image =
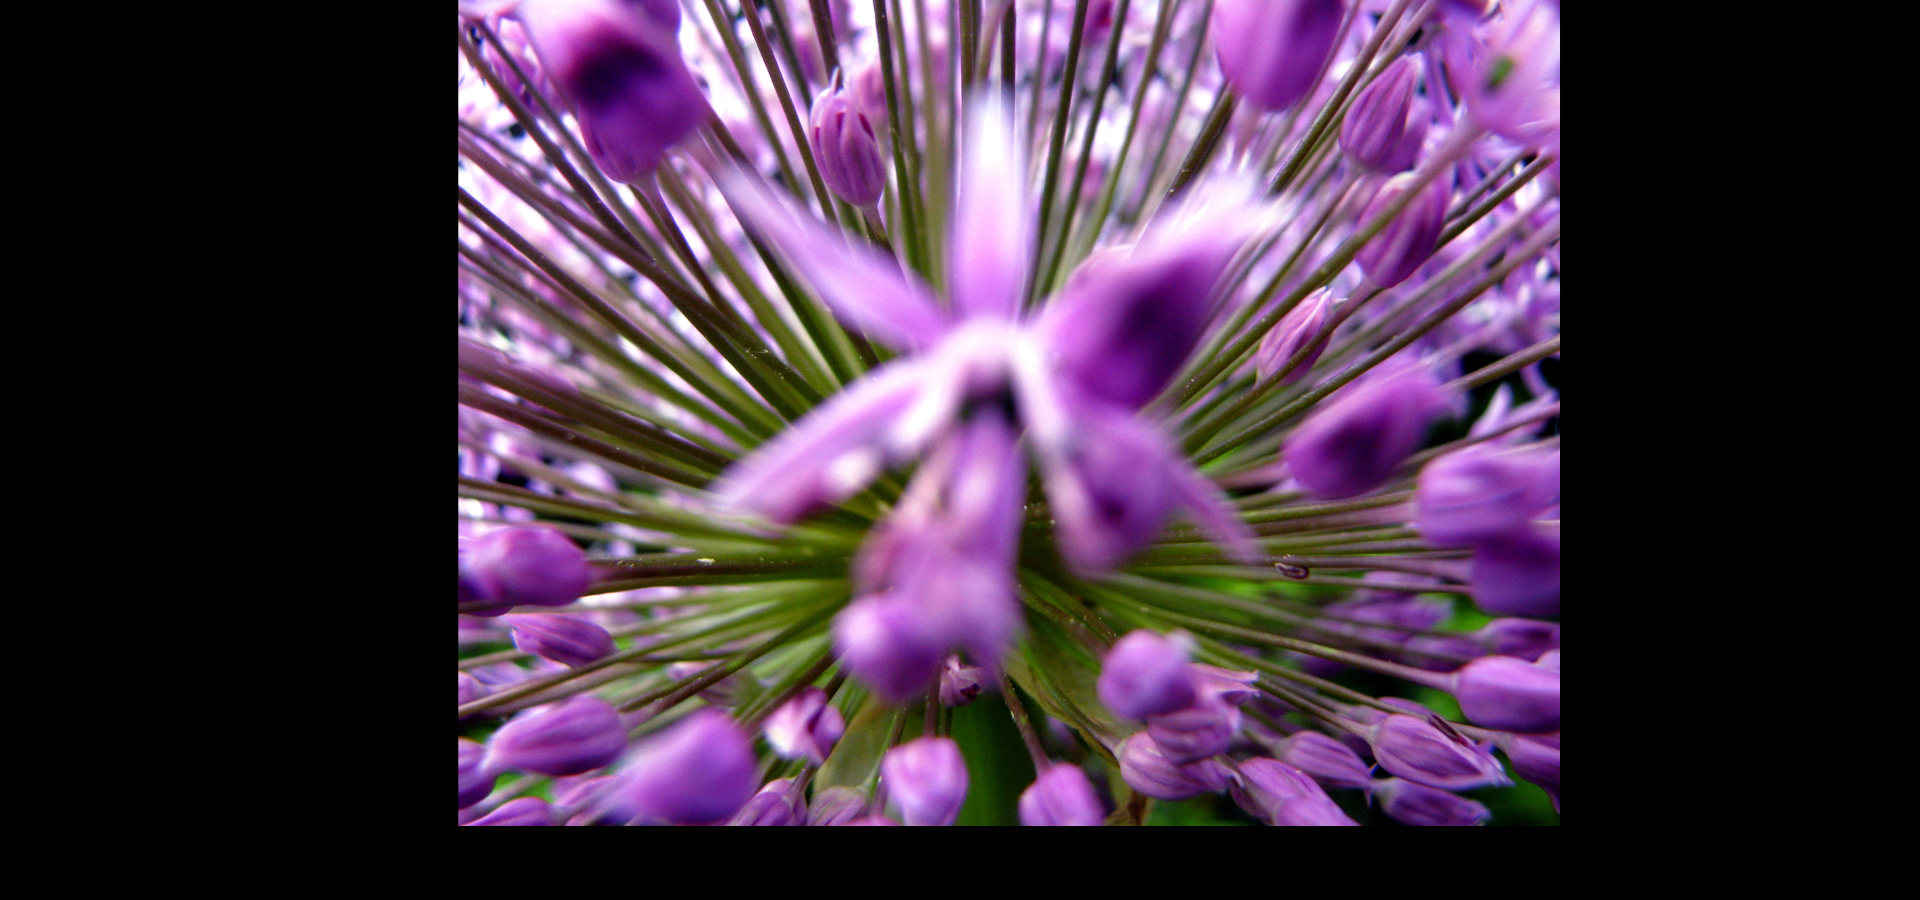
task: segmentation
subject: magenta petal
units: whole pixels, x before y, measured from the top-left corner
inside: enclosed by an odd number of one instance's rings
[[[1032,237],[1026,181],[1027,163],[999,105],[984,96],[975,100],[982,108],[970,120],[956,196],[957,207],[950,243],[949,284],[955,307],[963,317],[994,317],[1010,320],[1016,317],[1030,259]]]

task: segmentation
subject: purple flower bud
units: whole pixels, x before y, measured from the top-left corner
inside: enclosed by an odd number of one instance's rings
[[[1556,673],[1560,672],[1560,650],[1557,648],[1542,654],[1535,662],[1535,666]]]
[[[1369,731],[1368,738],[1378,763],[1393,775],[1445,790],[1466,790],[1487,786],[1506,786],[1512,784],[1500,764],[1487,749],[1475,745],[1454,733],[1444,733],[1432,723],[1409,715],[1387,715]]]
[[[485,798],[492,790],[498,773],[486,767],[484,763],[485,749],[482,744],[460,737],[458,761],[459,781],[459,809],[465,809]]]
[[[836,826],[852,823],[864,810],[868,800],[867,796],[857,788],[842,786],[832,786],[816,792],[813,802],[808,811],[806,821],[809,826]]]
[[[627,746],[626,728],[612,705],[596,697],[580,695],[546,709],[516,718],[497,730],[487,743],[487,764],[494,769],[517,769],[556,777],[580,774],[609,764],[617,759]]]
[[[1472,635],[1484,648],[1495,654],[1534,661],[1550,650],[1558,650],[1560,643],[1560,626],[1556,623],[1517,618],[1501,618],[1490,622]]]
[[[1261,110],[1284,111],[1311,91],[1334,46],[1344,14],[1340,0],[1219,0],[1214,7],[1211,33],[1216,40],[1221,71],[1234,91]]]
[[[1560,611],[1560,550],[1559,527],[1535,525],[1499,538],[1481,541],[1474,546],[1471,570],[1474,603],[1490,612],[1532,617],[1557,616]]]
[[[948,707],[957,707],[969,704],[982,691],[984,672],[981,668],[961,663],[957,654],[950,654],[944,663],[941,674],[939,692],[940,703]]]
[[[1104,810],[1095,790],[1081,769],[1068,764],[1057,764],[1046,770],[1021,796],[1017,807],[1022,826],[1101,826],[1104,822]]]
[[[1396,60],[1357,96],[1339,130],[1339,143],[1343,151],[1368,168],[1385,173],[1401,172],[1412,168],[1422,147],[1428,126],[1426,110],[1413,108],[1417,61],[1409,55]]]
[[[837,708],[829,704],[826,692],[819,687],[807,687],[768,716],[763,728],[769,744],[782,759],[810,758],[815,764],[823,763],[845,730],[844,718]]]
[[[477,593],[477,599],[494,601],[502,605],[495,611],[477,612],[473,615],[497,616],[516,605],[565,606],[580,598],[591,585],[591,570],[582,550],[557,529],[535,526],[517,526],[493,531],[472,540],[464,549],[462,580],[464,595],[470,585]]]
[[[466,824],[471,826],[554,826],[552,807],[544,800],[531,797],[521,797],[507,802],[489,814]]]
[[[1188,765],[1225,752],[1231,745],[1241,723],[1238,705],[1258,693],[1248,687],[1255,679],[1254,673],[1238,673],[1206,665],[1193,665],[1188,668],[1195,690],[1195,700],[1185,707],[1168,713],[1147,717],[1148,732],[1162,753],[1174,764]]]
[[[1425,540],[1441,544],[1467,544],[1478,540],[1498,538],[1524,528],[1532,516],[1559,501],[1560,455],[1557,451],[1526,450],[1495,452],[1472,449],[1439,457],[1423,469],[1418,480],[1415,523]]]
[[[631,184],[651,175],[668,148],[693,134],[708,114],[708,105],[681,57],[672,27],[665,27],[654,0],[637,8],[619,0],[524,0],[518,10],[526,32],[551,81],[575,112],[586,148],[596,165],[611,179]]]
[[[1118,640],[1105,657],[1097,684],[1098,694],[1103,704],[1117,716],[1134,719],[1177,711],[1192,704],[1196,697],[1190,670],[1191,639],[1179,634],[1167,638],[1148,630],[1136,630]]]
[[[1434,252],[1443,229],[1450,193],[1443,179],[1437,179],[1422,189],[1420,194],[1355,254],[1355,260],[1368,279],[1382,289],[1394,287],[1409,278]],[[1378,216],[1403,193],[1416,177],[1413,173],[1404,173],[1387,180],[1368,204],[1357,221],[1363,226]]]
[[[685,825],[712,824],[728,820],[754,795],[759,780],[752,741],[723,711],[701,708],[638,746],[611,794],[610,803],[628,818]]]
[[[1383,811],[1392,819],[1408,826],[1480,826],[1491,818],[1491,813],[1484,805],[1449,792],[1410,781],[1395,778],[1379,781],[1375,787],[1376,794],[1381,798]]]
[[[1503,735],[1496,739],[1512,763],[1515,772],[1519,777],[1544,789],[1549,795],[1556,813],[1560,811],[1560,751],[1557,733],[1550,735]]]
[[[1311,345],[1311,350],[1299,363],[1286,371],[1278,384],[1285,385],[1295,383],[1306,375],[1326,347],[1322,332],[1333,304],[1331,290],[1321,290],[1310,296],[1286,315],[1262,340],[1256,352],[1254,360],[1257,374],[1262,379],[1268,378],[1297,353]]]
[[[1522,733],[1542,733],[1558,731],[1560,727],[1560,675],[1510,656],[1488,656],[1474,661],[1453,675],[1451,691],[1457,696],[1463,713],[1474,722],[1491,728]]]
[[[1447,398],[1423,370],[1410,369],[1363,385],[1353,386],[1307,419],[1288,439],[1282,455],[1293,477],[1316,496],[1329,499],[1341,499],[1369,492],[1385,484],[1399,464],[1419,449],[1430,424],[1448,410]]]
[[[835,83],[821,93],[814,103],[810,117],[809,141],[819,166],[822,179],[835,194],[855,206],[868,207],[878,202],[887,183],[887,171],[882,160],[874,126],[836,75]]]
[[[1145,730],[1128,737],[1118,752],[1123,780],[1135,790],[1150,797],[1165,800],[1179,800],[1227,789],[1232,773],[1217,760],[1207,759],[1192,765],[1179,765],[1172,762]]]
[[[834,646],[846,668],[890,702],[903,703],[925,690],[938,673],[947,648],[928,642],[913,605],[897,602],[892,594],[878,594],[857,599],[840,612],[833,624]]]
[[[1372,782],[1371,768],[1353,750],[1336,738],[1318,732],[1303,731],[1289,737],[1276,748],[1279,760],[1306,773],[1322,784],[1335,787],[1368,789]]]
[[[572,667],[581,666],[614,653],[616,649],[612,638],[606,630],[581,618],[557,614],[524,614],[507,616],[502,619],[513,629],[515,646],[521,650]]]
[[[756,826],[769,827],[802,826],[807,825],[806,810],[801,798],[793,795],[794,778],[783,778],[770,782],[756,794],[726,823],[730,826]]]
[[[1303,772],[1276,760],[1265,758],[1253,758],[1238,764],[1240,776],[1231,785],[1232,796],[1241,808],[1270,826],[1358,826],[1331,799],[1322,788]]]
[[[464,705],[480,698],[488,692],[485,686],[466,671],[459,671],[458,676],[458,705]]]
[[[965,763],[957,743],[951,739],[924,737],[888,750],[880,766],[892,801],[899,811],[903,822],[909,826],[949,826],[956,820],[965,798],[969,781]]]

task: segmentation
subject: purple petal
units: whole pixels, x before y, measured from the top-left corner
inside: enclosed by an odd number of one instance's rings
[[[1031,253],[1031,226],[1026,179],[1027,168],[1020,142],[1013,137],[1005,112],[998,103],[984,96],[976,98],[977,112],[971,116],[956,193],[957,206],[950,244],[949,281],[951,296],[961,316],[1012,319],[1017,315]]]

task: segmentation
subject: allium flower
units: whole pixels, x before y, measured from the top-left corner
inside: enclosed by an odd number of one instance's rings
[[[1050,0],[1046,3],[600,0],[461,0],[458,153],[459,822],[474,825],[1420,824],[1559,822],[1559,4],[1408,3],[1397,0]]]

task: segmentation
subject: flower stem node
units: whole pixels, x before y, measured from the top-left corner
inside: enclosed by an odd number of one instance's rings
[[[492,770],[513,769],[557,777],[575,775],[605,766],[618,759],[627,746],[626,730],[617,711],[606,700],[584,695],[574,697],[554,706],[524,714],[501,727],[488,741],[486,763]]]
[[[969,782],[967,770],[958,743],[948,738],[924,737],[890,749],[882,760],[881,769],[891,799],[906,826],[949,826],[955,822],[965,798]]]

